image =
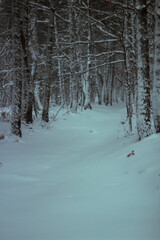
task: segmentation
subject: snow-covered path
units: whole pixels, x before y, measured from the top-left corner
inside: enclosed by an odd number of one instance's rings
[[[96,107],[91,111],[85,111],[77,115],[71,115],[65,120],[64,118],[57,121],[54,128],[46,129],[41,129],[39,126],[29,130],[24,129],[24,136],[22,142],[16,142],[13,138],[1,140],[0,147],[0,240],[160,240],[160,166],[159,155],[160,135],[154,135],[140,142],[136,142],[135,137],[125,139],[121,133],[122,127],[121,122],[124,109],[115,107]],[[133,150],[136,155],[127,156]]]

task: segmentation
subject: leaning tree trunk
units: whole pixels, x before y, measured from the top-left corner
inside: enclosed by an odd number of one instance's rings
[[[153,77],[154,75],[153,86],[153,96],[152,100],[153,114],[155,128],[157,133],[160,132],[160,2],[159,0],[155,0],[155,27],[154,40],[155,46],[154,64]]]
[[[139,139],[140,140],[150,135],[151,133],[151,104],[150,93],[150,89],[151,81],[150,83],[149,64],[149,52],[148,43],[147,22],[147,0],[138,0],[137,11],[137,51],[138,56],[137,61],[138,71],[137,75],[138,79],[137,98],[137,127]]]
[[[22,136],[21,129],[21,111],[22,85],[22,78],[21,59],[22,55],[21,42],[20,35],[21,37],[20,26],[21,28],[20,19],[20,0],[12,0],[12,6],[13,22],[12,29],[13,49],[13,60],[14,58],[13,67],[13,92],[12,109],[11,128],[11,132],[16,135],[20,137]]]

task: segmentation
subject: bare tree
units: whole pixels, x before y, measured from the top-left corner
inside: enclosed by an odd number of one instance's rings
[[[160,60],[160,2],[157,0],[155,0],[155,20],[154,39],[154,45],[155,43],[154,50],[154,65],[153,76],[154,80],[153,85],[153,95],[152,99],[153,105],[152,103],[154,122],[156,132],[160,132],[160,66],[159,68]]]
[[[49,122],[49,108],[51,91],[52,73],[52,65],[53,47],[53,33],[54,15],[54,11],[53,2],[54,1],[50,0],[49,3],[50,4],[49,9],[48,27],[47,45],[46,52],[46,76],[45,83],[44,88],[45,86],[44,92],[43,107],[42,116],[42,120],[46,122]]]
[[[23,110],[24,118],[27,124],[30,123],[32,123],[33,119],[32,119],[33,99],[33,81],[32,81],[30,69],[29,64],[29,31],[30,33],[29,26],[29,4],[28,0],[24,0],[21,4],[22,4],[21,15],[21,39],[23,54],[23,77],[24,81],[23,82],[23,96],[24,94]]]
[[[138,53],[137,61],[138,71],[137,75],[138,79],[137,98],[137,127],[139,139],[140,140],[150,135],[151,133],[151,103],[150,88],[151,84],[149,70],[149,49],[148,42],[147,21],[147,1],[145,0],[138,0],[136,8],[137,8],[137,55]]]
[[[13,91],[12,110],[11,130],[11,132],[14,134],[20,137],[22,136],[21,129],[21,110],[22,100],[21,102],[22,96],[22,70],[21,66],[22,66],[21,60],[22,56],[21,37],[21,25],[20,21],[21,1],[19,0],[12,0],[12,9],[13,25],[12,29],[13,45],[13,53],[14,63],[13,72]]]

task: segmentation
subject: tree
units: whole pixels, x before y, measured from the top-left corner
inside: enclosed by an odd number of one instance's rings
[[[70,56],[69,54],[70,60],[70,91],[71,107],[73,112],[75,113],[77,112],[78,102],[78,84],[75,73],[76,71],[76,47],[74,43],[76,40],[76,31],[75,33],[76,27],[75,10],[74,8],[75,0],[68,0],[69,14],[69,25],[70,43]]]
[[[3,107],[8,107],[11,105],[12,99],[12,66],[13,62],[12,53],[12,41],[11,22],[11,1],[9,0],[5,0],[7,1],[0,2],[0,64],[0,106]]]
[[[132,57],[133,50],[132,43],[133,40],[132,35],[133,28],[131,19],[133,16],[132,17],[132,12],[125,10],[124,13],[124,41],[125,65],[125,69],[126,71],[125,76],[126,74],[125,86],[126,94],[125,92],[126,98],[126,102],[127,116],[129,120],[129,131],[132,132],[132,116],[133,112],[132,107],[132,88],[134,80],[135,80],[134,77],[133,73],[134,73],[132,65],[132,62],[131,62],[133,58]],[[127,1],[126,0],[126,5],[128,5]]]
[[[157,133],[160,132],[160,65],[159,67],[160,63],[160,2],[157,0],[155,0],[155,20],[154,39],[154,63],[153,76],[154,80],[153,81],[153,92],[152,103],[154,122],[155,128]]]
[[[30,123],[32,123],[33,119],[32,118],[33,100],[33,84],[30,71],[29,62],[29,5],[28,0],[23,0],[21,4],[22,4],[21,15],[21,39],[23,54],[23,80],[24,78],[23,85],[23,91],[24,99],[23,110],[24,118],[27,124]]]
[[[87,47],[87,69],[86,73],[84,77],[83,85],[84,97],[85,98],[84,103],[84,109],[87,110],[85,109],[90,109],[92,108],[90,102],[91,82],[90,84],[91,78],[90,68],[91,66],[91,55],[90,57],[91,53],[91,29],[90,14],[89,9],[90,5],[90,1],[88,0],[87,1],[87,8],[88,6],[87,15],[87,38],[88,42]]]
[[[50,4],[49,9],[48,29],[47,45],[46,54],[46,74],[44,94],[43,107],[42,116],[42,120],[46,122],[49,122],[49,109],[50,99],[51,89],[52,71],[52,65],[53,47],[53,33],[54,15],[54,9],[52,0],[50,0],[49,3]]]
[[[11,128],[11,132],[16,135],[20,137],[22,136],[21,127],[21,119],[22,93],[22,70],[21,65],[22,67],[21,59],[22,55],[21,38],[21,26],[20,19],[21,4],[21,0],[12,0],[12,4],[13,22],[12,30],[13,46],[13,56],[14,60],[13,65],[14,63],[13,70],[13,91],[12,110]]]
[[[150,88],[151,84],[149,70],[149,49],[148,42],[147,21],[147,0],[138,0],[137,3],[136,10],[137,8],[137,55],[138,53],[137,60],[137,65],[138,69],[137,74],[138,81],[137,94],[137,127],[139,139],[140,140],[150,135],[151,133],[151,103]]]

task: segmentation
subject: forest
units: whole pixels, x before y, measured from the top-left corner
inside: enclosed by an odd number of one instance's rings
[[[0,240],[160,240],[160,60],[160,0],[0,0]]]
[[[89,0],[12,0],[1,0],[0,5],[0,105],[2,109],[0,119],[8,118],[11,124],[11,133],[22,137],[21,123],[32,124],[40,114],[42,121],[47,123],[50,119],[50,110],[57,106],[69,109],[76,114],[78,108],[85,109],[92,109],[92,103],[109,106],[115,103],[124,102],[126,106],[129,130],[132,134],[132,117],[136,114],[136,124],[139,141],[155,132],[160,133],[160,4],[159,0],[152,1],[146,0],[117,0],[101,0],[97,1]],[[10,108],[9,112],[5,112],[5,108]],[[155,126],[153,131],[152,124]]]

